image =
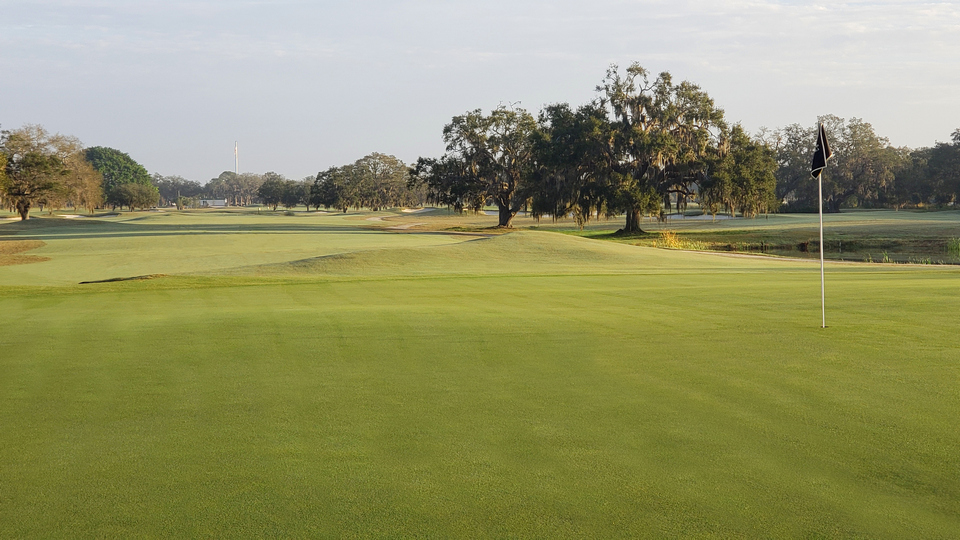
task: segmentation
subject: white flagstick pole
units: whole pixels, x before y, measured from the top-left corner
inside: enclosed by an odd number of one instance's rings
[[[818,175],[819,212],[820,228],[820,262],[821,284],[821,296],[822,318],[822,328],[825,328],[825,303],[824,280],[824,252],[823,229],[822,189],[822,170]]]

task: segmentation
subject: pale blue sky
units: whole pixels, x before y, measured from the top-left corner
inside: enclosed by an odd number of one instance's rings
[[[665,70],[701,85],[726,111],[729,121],[741,121],[748,130],[794,123],[812,124],[819,113],[863,118],[896,145],[927,146],[947,139],[960,124],[960,3],[884,0],[831,2],[702,0],[484,1],[244,1],[0,0],[0,123],[6,130],[29,122],[79,137],[85,144],[110,146],[126,151],[153,172],[177,174],[202,182],[233,167],[233,143],[239,140],[242,171],[276,171],[296,179],[375,151],[394,154],[406,161],[442,153],[441,129],[453,115],[515,101],[535,113],[544,104],[566,101],[576,105],[591,100],[608,64],[638,61],[653,72]]]

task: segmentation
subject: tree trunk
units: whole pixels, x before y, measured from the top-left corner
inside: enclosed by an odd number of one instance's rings
[[[516,211],[511,210],[508,204],[498,203],[499,217],[498,227],[504,228],[508,228],[512,227],[511,223],[516,213]]]
[[[29,201],[18,201],[16,204],[16,209],[20,216],[22,221],[28,219],[29,210],[31,205],[30,205]]]
[[[626,223],[623,232],[626,233],[638,233],[643,232],[640,227],[640,211],[636,208],[631,208],[626,213]]]

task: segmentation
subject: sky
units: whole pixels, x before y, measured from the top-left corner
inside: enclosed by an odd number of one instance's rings
[[[86,146],[109,146],[126,152],[152,172],[204,182],[234,167],[234,142],[238,142],[241,173],[274,171],[296,180],[376,152],[392,154],[407,162],[443,154],[442,128],[456,115],[478,108],[488,111],[500,104],[514,104],[535,113],[552,102],[583,104],[593,99],[609,65],[638,63],[654,73],[669,71],[676,81],[691,80],[709,93],[731,123],[739,122],[750,132],[792,124],[813,125],[820,114],[862,118],[897,146],[922,147],[949,140],[951,131],[960,127],[960,2],[869,0],[820,2],[757,0],[558,0],[238,1],[0,0],[0,128],[13,129],[29,123],[79,138]]]

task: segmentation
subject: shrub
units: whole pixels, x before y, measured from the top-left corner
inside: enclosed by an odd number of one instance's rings
[[[947,253],[956,257],[960,258],[960,238],[952,238],[947,241]]]
[[[655,241],[654,246],[664,248],[694,250],[707,250],[708,248],[706,244],[702,242],[683,239],[674,231],[663,230],[665,231],[660,231],[658,239]]]

